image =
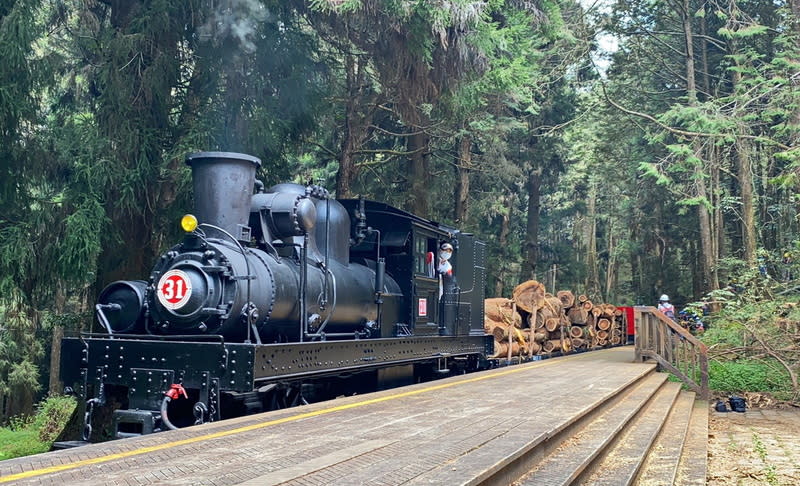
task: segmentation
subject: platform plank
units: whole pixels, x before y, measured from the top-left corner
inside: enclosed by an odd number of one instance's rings
[[[663,374],[652,374],[638,384],[617,403],[609,407],[592,422],[569,438],[555,451],[543,460],[523,478],[518,481],[519,486],[532,486],[546,484],[551,486],[572,484],[584,471],[605,449],[629,423],[654,394],[662,387],[667,377]]]
[[[633,348],[622,347],[513,366],[370,394],[345,398],[179,430],[0,462],[0,483],[29,484],[294,484],[298,485],[365,484],[471,484],[492,476],[502,462],[518,455],[569,426],[596,406],[653,371],[652,363],[633,363]]]
[[[680,384],[673,382],[667,382],[647,404],[625,430],[616,438],[615,445],[607,451],[597,469],[587,478],[580,479],[578,484],[589,486],[620,486],[633,484],[649,450],[659,434],[680,392]]]
[[[675,484],[679,462],[684,449],[690,420],[695,399],[695,392],[682,391],[660,434],[647,457],[637,480],[637,484],[641,486],[658,486]]]
[[[708,402],[703,400],[696,400],[693,407],[687,433],[686,441],[678,467],[675,484],[683,486],[696,485],[705,485],[708,466]]]

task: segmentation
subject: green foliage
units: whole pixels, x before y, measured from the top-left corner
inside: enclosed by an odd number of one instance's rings
[[[712,389],[727,393],[768,392],[780,399],[796,400],[800,397],[792,382],[790,371],[797,372],[799,362],[788,346],[789,331],[800,322],[800,311],[797,307],[797,297],[780,291],[783,285],[758,271],[745,268],[736,272],[737,261],[731,265],[731,284],[728,288],[712,292],[704,300],[718,307],[719,311],[703,319],[707,324],[707,329],[700,339],[709,347],[711,359],[709,364],[710,384]],[[697,313],[706,302],[698,302],[691,306]],[[763,249],[759,254],[763,261],[768,255]]]
[[[800,239],[796,193],[799,172],[796,74],[800,57],[793,16],[777,2],[691,4],[688,12],[673,3],[636,0],[612,3],[600,18],[588,18],[577,2],[549,0],[534,2],[279,1],[239,2],[234,10],[214,2],[149,2],[146,8],[127,10],[123,2],[50,2],[18,0],[0,8],[0,259],[0,390],[14,406],[30,406],[42,374],[45,343],[41,331],[59,325],[76,330],[92,320],[85,313],[102,286],[114,278],[143,278],[159,252],[176,240],[175,220],[193,205],[184,155],[197,150],[242,151],[262,158],[259,176],[267,186],[289,180],[333,185],[339,176],[347,129],[357,127],[351,154],[357,169],[352,191],[402,207],[412,198],[430,198],[430,217],[472,232],[489,243],[489,279],[510,288],[533,269],[558,288],[602,287],[615,302],[649,303],[665,291],[682,304],[712,290],[711,272],[726,286],[735,276],[745,291],[717,291],[708,297],[725,311],[705,337],[719,345],[751,346],[745,327],[780,310],[753,304],[790,289],[760,277],[743,251],[745,195],[737,171],[742,159],[750,162],[757,242],[767,251],[766,265],[773,281],[798,265],[781,267],[779,254]],[[409,194],[408,133],[425,132],[425,194]],[[620,42],[602,73],[591,72],[590,53],[605,28]],[[452,221],[457,170],[470,176],[467,220]],[[693,29],[695,89],[689,91],[685,39],[677,34],[684,19]],[[540,200],[529,201],[530,174],[539,174]],[[454,148],[458,140],[470,141],[471,157],[462,161]],[[530,248],[538,249],[537,261],[527,262]],[[713,240],[705,262],[702,242]],[[499,234],[504,223],[509,232],[501,246]],[[537,237],[527,228],[538,217]]]
[[[76,400],[72,397],[64,396],[50,396],[40,404],[32,425],[39,431],[39,440],[50,444],[57,439],[71,417],[76,408],[77,404]]]
[[[61,396],[51,396],[41,403],[35,415],[12,417],[6,427],[0,427],[0,461],[49,451],[53,443],[66,425],[76,407],[74,398]]]
[[[712,390],[727,393],[762,392],[768,392],[780,399],[791,399],[792,391],[788,375],[785,370],[781,370],[772,364],[753,360],[744,359],[733,361],[726,361],[722,362],[713,360],[709,364],[709,385]]]
[[[16,430],[8,428],[0,427],[0,460],[9,459],[47,452],[51,446],[40,441],[36,430],[31,428],[23,428]]]
[[[61,274],[68,278],[76,279],[80,282],[85,282],[89,276],[94,275],[93,263],[96,262],[102,250],[100,236],[108,221],[102,206],[96,199],[86,199],[72,214],[68,215],[65,221],[64,250],[59,257],[59,263],[62,269]]]
[[[727,28],[720,28],[717,32],[720,36],[726,39],[743,38],[751,37],[763,34],[769,30],[768,26],[754,24],[734,30]]]

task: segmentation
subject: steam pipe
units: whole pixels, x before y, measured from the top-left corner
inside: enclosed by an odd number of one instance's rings
[[[324,264],[326,273],[329,272],[329,259],[330,237],[330,200],[326,198],[326,217],[325,230],[326,234],[325,255],[325,260]],[[326,275],[323,284],[322,300],[320,303],[320,310],[325,310],[327,303],[328,280]]]
[[[121,311],[121,305],[114,303],[109,304],[98,304],[95,306],[96,312],[98,319],[101,324],[107,331],[109,336],[113,336],[113,330],[104,313],[104,309]]]
[[[385,273],[385,259],[380,256],[380,252],[381,234],[379,230],[372,230],[377,234],[376,257],[375,293],[376,299],[376,305],[377,317],[376,317],[378,328],[382,327],[382,309],[383,301],[382,297],[384,285]]]
[[[333,305],[327,316],[323,322],[314,334],[307,334],[307,337],[313,338],[316,337],[323,337],[323,332],[329,321],[331,317],[334,313],[336,308],[337,297],[336,290],[336,281],[335,276],[330,270],[326,268],[324,275],[326,282],[329,274],[333,282]],[[347,333],[343,333],[346,335],[351,335]],[[336,334],[327,334],[332,336]]]
[[[307,285],[307,249],[309,236],[307,230],[303,236],[303,244],[300,250],[300,265],[301,265],[300,280],[300,342],[303,342],[304,337],[307,333],[308,329],[306,301]]]

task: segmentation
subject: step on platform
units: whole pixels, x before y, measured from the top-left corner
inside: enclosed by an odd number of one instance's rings
[[[632,347],[622,347],[518,365],[390,390],[134,438],[96,444],[0,462],[0,484],[110,484],[325,485],[485,485],[630,484],[670,484],[704,484],[708,419],[706,405],[656,371],[653,363],[634,362]]]
[[[695,392],[681,391],[680,384],[666,381],[667,374],[653,373],[612,401],[603,404],[593,418],[567,437],[553,437],[558,444],[550,445],[550,450],[527,474],[511,484],[515,486],[545,485],[550,486],[577,484],[588,486],[635,485],[640,486],[705,485],[708,425],[707,402],[695,400]]]

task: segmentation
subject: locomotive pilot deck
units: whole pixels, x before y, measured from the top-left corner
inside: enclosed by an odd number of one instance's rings
[[[613,400],[624,389],[638,386],[652,372],[654,364],[633,362],[633,350],[628,346],[517,365],[359,396],[354,396],[182,429],[0,462],[0,483],[35,484],[241,484],[258,485],[281,484],[323,485],[336,484],[510,484],[504,472],[511,463],[580,419],[599,403]]]

